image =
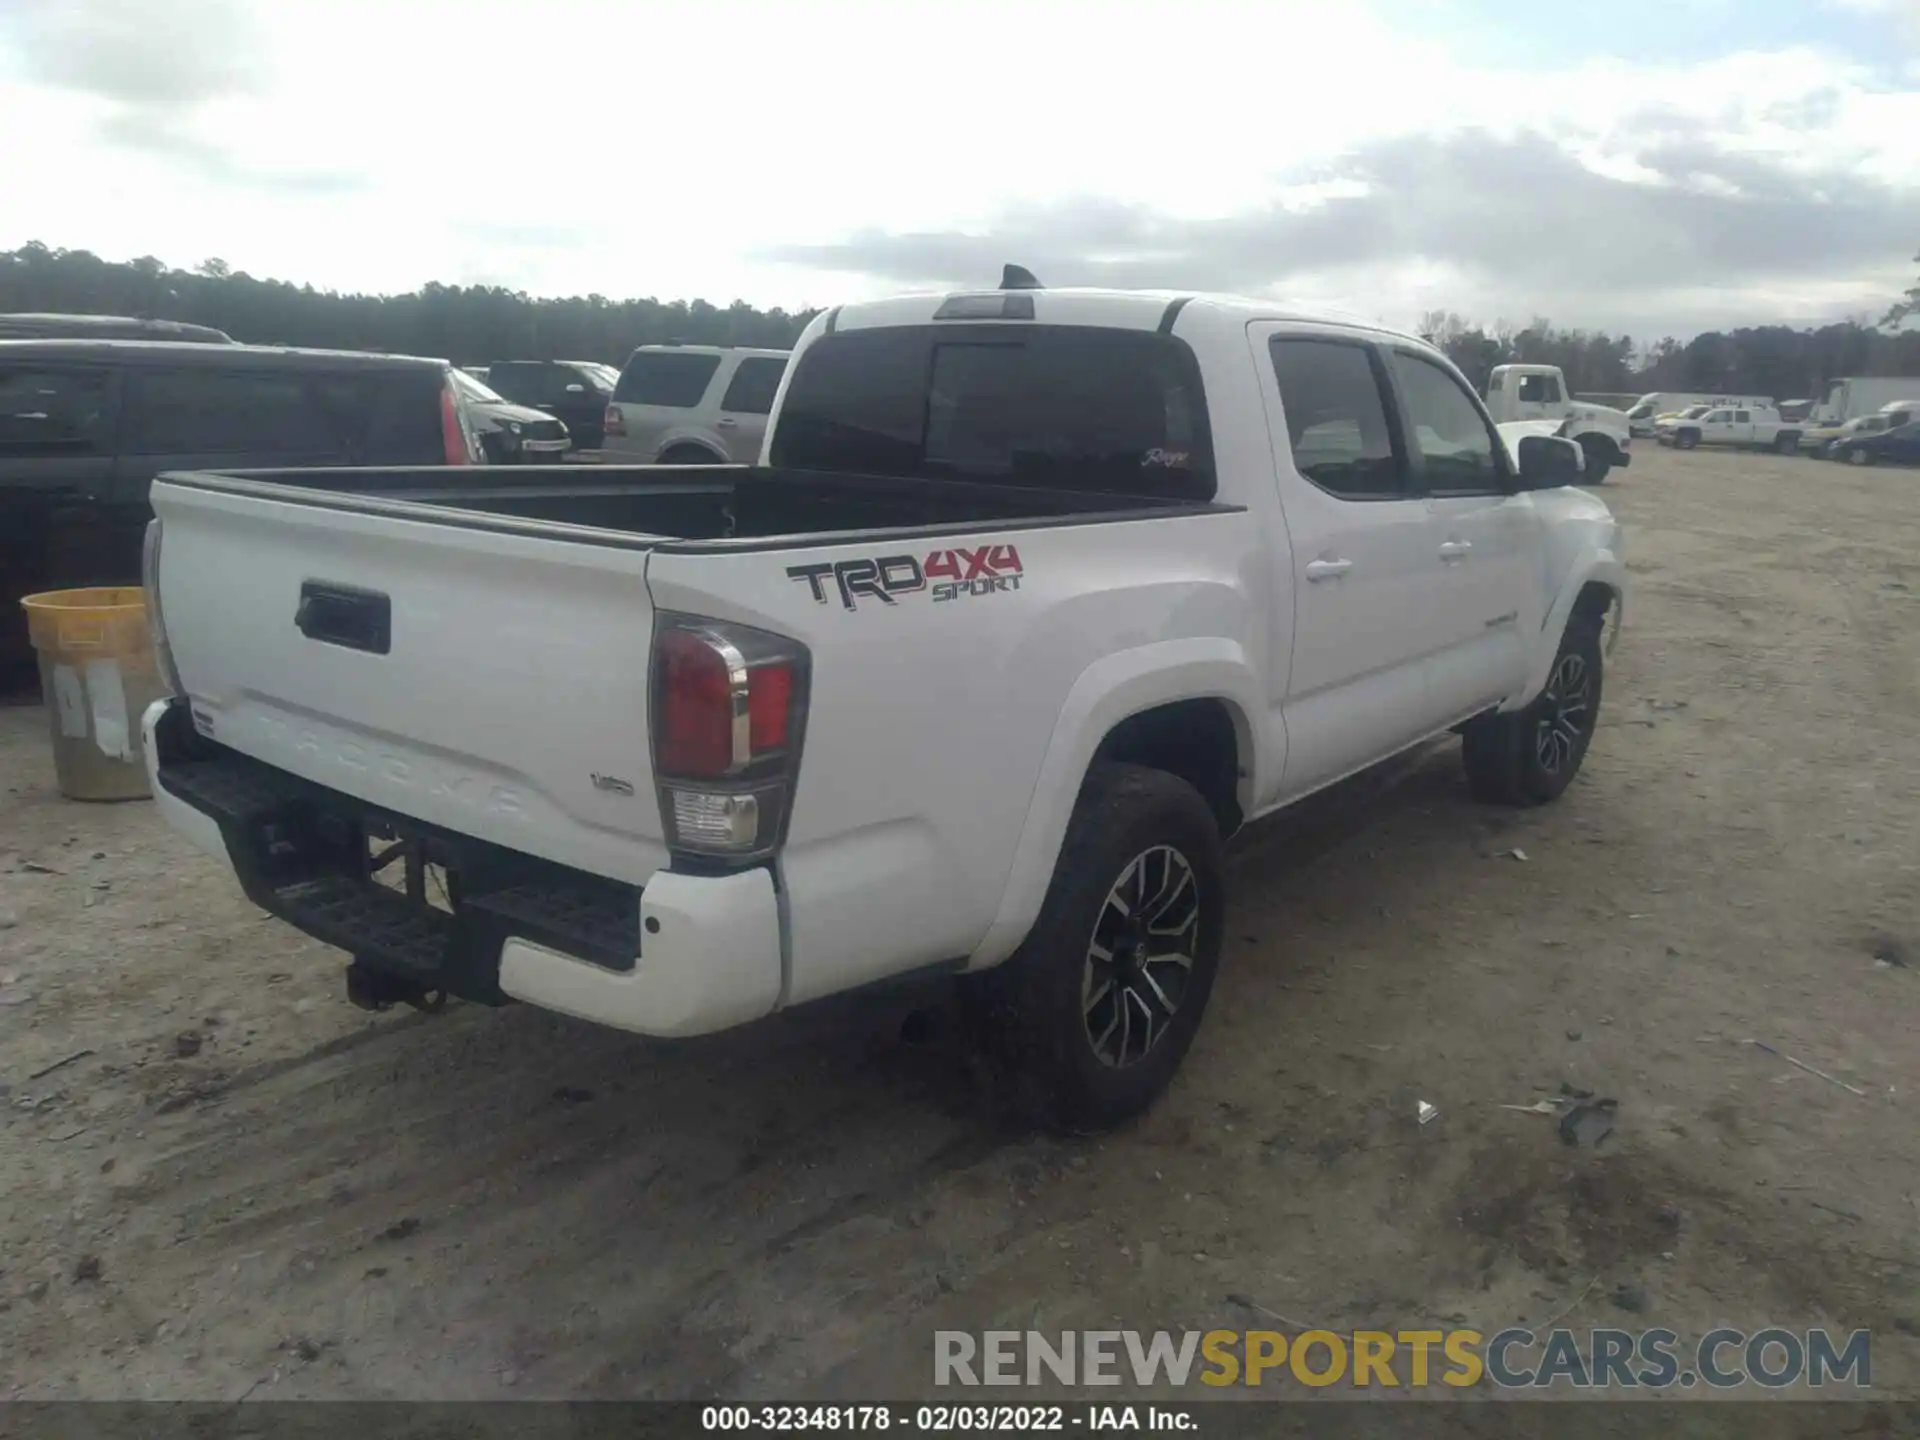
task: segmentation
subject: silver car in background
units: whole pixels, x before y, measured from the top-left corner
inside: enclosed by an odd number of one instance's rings
[[[603,450],[608,461],[673,464],[757,463],[772,404],[790,356],[788,351],[695,345],[649,345],[636,348],[623,368],[606,411]]]

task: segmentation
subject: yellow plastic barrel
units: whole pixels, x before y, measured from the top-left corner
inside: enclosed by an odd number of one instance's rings
[[[23,598],[31,642],[36,650],[60,793],[75,800],[98,801],[149,798],[151,793],[144,762],[140,722],[147,705],[169,692],[159,674],[148,623],[144,591],[138,587],[96,587],[36,594]]]

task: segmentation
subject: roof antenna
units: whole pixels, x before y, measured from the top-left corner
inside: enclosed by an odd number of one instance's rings
[[[1003,276],[999,289],[1004,290],[1031,290],[1044,288],[1041,282],[1027,268],[1014,264],[1008,264],[1003,267]]]

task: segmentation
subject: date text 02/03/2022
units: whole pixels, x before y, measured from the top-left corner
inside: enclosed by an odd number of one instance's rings
[[[942,1404],[892,1405],[882,1403],[822,1405],[711,1405],[701,1408],[702,1432],[893,1431],[928,1434],[1151,1430],[1158,1432],[1196,1431],[1197,1420],[1190,1407],[1105,1404],[1083,1406]]]

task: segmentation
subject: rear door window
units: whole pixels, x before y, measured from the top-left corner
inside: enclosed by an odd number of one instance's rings
[[[1319,488],[1344,499],[1370,500],[1401,498],[1407,493],[1403,468],[1395,452],[1381,374],[1368,346],[1346,341],[1286,337],[1269,342],[1296,471]]]
[[[1152,332],[1092,327],[960,325],[855,330],[823,337],[796,362],[769,456],[773,465],[806,470],[972,479],[990,483],[1194,500],[1212,499],[1215,485],[1209,426],[1199,371],[1185,343]]]
[[[320,454],[345,450],[345,439],[310,388],[305,376],[287,373],[226,371],[194,366],[175,369],[135,368],[128,373],[128,454],[141,455],[233,454],[264,457]]]
[[[0,365],[0,455],[19,457],[74,457],[106,454],[112,451],[107,412],[108,370],[27,363]]]
[[[334,428],[348,442],[354,463],[377,466],[435,465],[445,462],[440,412],[441,375],[427,366],[318,374],[311,378],[313,390]]]
[[[669,351],[636,351],[622,373],[613,397],[616,402],[684,409],[698,406],[720,363],[719,355]]]
[[[764,415],[771,411],[773,400],[787,365],[786,359],[768,357],[750,357],[740,360],[719,407],[725,412]]]

